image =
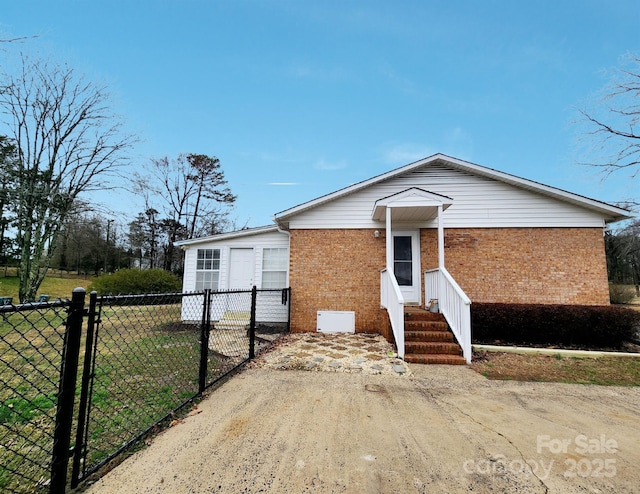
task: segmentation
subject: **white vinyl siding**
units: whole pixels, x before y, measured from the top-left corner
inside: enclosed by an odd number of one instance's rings
[[[197,249],[196,270],[195,291],[201,291],[206,289],[217,290],[219,286],[220,266],[220,249]]]
[[[288,249],[284,248],[263,248],[262,275],[262,289],[278,289],[286,287],[286,278],[288,263]]]
[[[371,219],[374,202],[413,187],[452,198],[454,203],[442,214],[445,228],[559,227],[604,227],[602,215],[579,206],[496,180],[479,176],[439,164],[433,164],[370,186],[330,202],[299,213],[290,218],[290,228],[341,228],[380,228],[382,223]],[[434,220],[425,224],[403,225],[407,227],[436,227],[438,223]]]
[[[183,292],[200,291],[196,288],[198,273],[198,251],[205,250],[215,250],[219,252],[219,266],[218,291],[225,291],[229,289],[230,257],[232,248],[252,248],[255,256],[254,265],[254,280],[257,287],[262,286],[263,250],[271,248],[282,249],[286,252],[286,259],[285,284],[288,280],[288,265],[289,235],[278,231],[274,228],[263,231],[255,233],[250,231],[219,235],[203,239],[196,239],[183,247],[185,251],[185,263],[183,281]],[[267,306],[270,311],[267,315],[260,313],[260,321],[287,321],[287,306],[281,304],[281,296],[278,292],[274,294],[268,293],[260,296],[272,296],[272,303],[261,302],[262,306]],[[182,305],[182,320],[197,321],[202,315],[202,301],[198,304],[189,302]]]
[[[203,249],[216,249],[220,251],[220,261],[218,289],[222,291],[229,289],[229,261],[231,248],[253,248],[255,255],[255,283],[258,287],[262,287],[262,279],[263,249],[270,248],[283,248],[287,253],[287,263],[286,270],[288,274],[288,256],[289,238],[287,234],[273,230],[256,234],[237,235],[232,238],[223,238],[217,241],[215,237],[197,241],[190,245],[186,246],[183,282],[183,291],[187,292],[196,291],[197,255],[197,251]],[[225,233],[220,236],[225,237]]]

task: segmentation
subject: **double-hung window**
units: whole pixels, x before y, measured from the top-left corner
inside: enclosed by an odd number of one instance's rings
[[[286,288],[286,278],[288,262],[288,248],[263,248],[262,276],[262,289],[277,289]]]
[[[196,276],[195,291],[201,291],[207,289],[218,290],[220,269],[220,249],[197,249]]]

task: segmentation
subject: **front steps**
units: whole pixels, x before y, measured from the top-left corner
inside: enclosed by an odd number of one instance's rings
[[[462,351],[442,314],[430,312],[420,308],[405,307],[405,361],[412,363],[431,364],[465,365],[466,361],[462,355]]]

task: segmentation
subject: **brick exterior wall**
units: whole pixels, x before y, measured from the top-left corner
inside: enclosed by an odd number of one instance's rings
[[[503,229],[445,229],[445,265],[473,302],[492,302],[609,305],[609,299],[603,233],[599,228],[507,228]],[[291,230],[290,257],[290,284],[292,288],[291,331],[315,331],[317,310],[356,311],[356,332],[376,332],[391,337],[386,311],[380,309],[380,271],[385,265],[385,235],[382,229],[380,238],[375,238],[373,230]],[[423,229],[421,233],[421,271],[437,266],[437,229]]]
[[[472,301],[483,302],[600,305],[609,305],[609,296],[603,232],[601,228],[509,228],[505,229],[484,229],[446,230],[445,235],[445,266],[467,294]]]
[[[290,285],[292,289],[291,312],[291,331],[316,331],[317,310],[356,311],[356,331],[384,333],[387,318],[386,311],[380,309],[380,271],[385,265],[385,246],[384,235],[376,239],[372,230],[290,230]]]

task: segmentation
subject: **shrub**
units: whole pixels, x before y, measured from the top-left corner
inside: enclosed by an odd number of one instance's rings
[[[89,290],[95,290],[100,295],[136,294],[157,293],[173,293],[181,291],[181,280],[175,275],[167,271],[159,269],[150,269],[146,270],[134,269],[123,269],[111,274],[104,274],[95,279],[90,286]]]
[[[586,348],[620,348],[624,343],[633,339],[640,324],[640,313],[630,309],[612,306],[539,305],[535,304],[505,304],[475,303],[471,306],[472,336],[474,343],[491,343],[497,341],[506,344],[562,345]]]
[[[636,293],[635,287],[630,285],[624,285],[610,284],[609,287],[610,298],[610,302],[614,304],[625,304],[635,297]]]

